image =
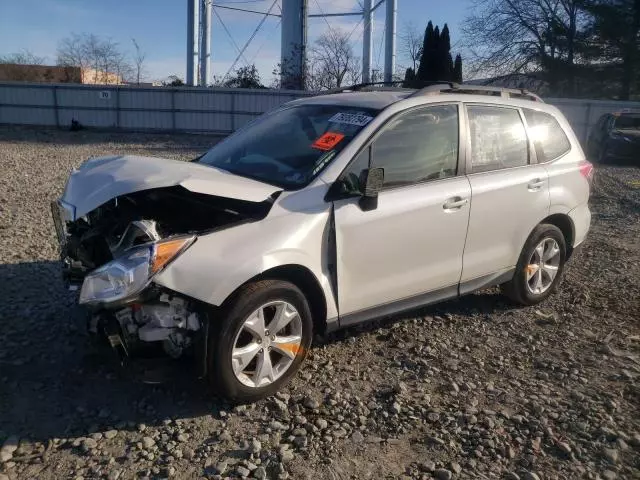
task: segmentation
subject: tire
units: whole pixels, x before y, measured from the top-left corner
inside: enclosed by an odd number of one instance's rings
[[[291,380],[300,368],[311,345],[313,330],[312,316],[307,300],[302,292],[293,283],[277,280],[262,280],[247,284],[240,288],[223,308],[218,320],[213,320],[209,341],[209,378],[217,392],[232,401],[242,403],[253,402],[272,395]],[[284,329],[259,337],[256,332],[271,325],[279,308],[285,309],[285,316],[292,318]],[[236,354],[236,360],[233,360],[235,346],[237,352],[259,349],[251,361],[245,365],[244,372],[237,373],[238,368],[242,370],[244,358]],[[273,366],[272,375],[259,375],[265,363]],[[260,309],[263,314],[263,324],[258,325],[259,320],[256,314]],[[283,342],[282,339],[292,339],[300,337],[299,347],[295,342]],[[283,367],[280,374],[276,371],[279,364]],[[252,357],[250,352],[246,358]],[[294,309],[298,316],[293,314]],[[265,356],[269,357],[268,363]]]
[[[532,232],[525,243],[518,261],[514,275],[511,281],[501,285],[502,292],[515,303],[526,306],[534,305],[543,301],[555,291],[561,280],[566,258],[566,242],[563,234],[559,228],[550,224],[540,224]],[[531,263],[532,257],[534,262],[538,259],[539,255],[536,251],[536,247],[540,246],[544,240],[546,242],[543,247],[545,254],[553,252],[545,248],[553,246],[553,241],[558,248],[557,256],[545,263],[545,267],[541,268],[540,263]],[[540,274],[542,282],[540,286],[546,286],[545,290],[533,288],[538,286],[537,281]],[[555,266],[557,261],[557,268],[555,275],[552,280],[548,271],[553,271],[551,267]]]

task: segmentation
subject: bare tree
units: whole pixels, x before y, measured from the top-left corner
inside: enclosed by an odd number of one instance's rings
[[[82,69],[92,69],[90,75],[92,83],[115,83],[124,78],[129,78],[132,74],[132,68],[126,58],[125,54],[121,51],[118,43],[109,38],[104,38],[91,34],[74,34],[69,37],[65,38],[59,42],[57,52],[57,62],[59,66],[78,67]]]
[[[131,38],[135,48],[134,60],[135,72],[136,83],[140,84],[141,79],[144,75],[144,62],[146,58],[146,52],[142,51],[140,47],[135,38]]]
[[[319,37],[311,49],[306,75],[307,83],[306,88],[313,90],[319,90],[337,88],[347,84],[354,84],[359,82],[361,77],[361,69],[360,58],[355,56],[352,46],[349,41],[349,34],[340,30],[332,30]]]
[[[41,65],[45,63],[45,58],[40,56],[35,55],[28,50],[22,50],[21,52],[0,56],[0,64],[6,64],[29,65]]]
[[[547,72],[552,83],[564,77],[571,77],[574,70],[574,64],[578,61],[576,49],[579,27],[584,21],[580,6],[584,0],[475,0],[473,12],[465,21],[463,29],[464,39],[463,43],[471,53],[471,74],[496,76],[512,73]]]
[[[404,25],[403,29],[403,33],[399,35],[400,45],[400,51],[402,55],[412,66],[413,72],[417,71],[419,61],[422,54],[423,40],[423,36],[414,23],[410,22]]]

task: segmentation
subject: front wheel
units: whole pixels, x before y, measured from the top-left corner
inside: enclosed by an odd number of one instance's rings
[[[503,293],[516,303],[528,306],[540,303],[553,293],[560,281],[566,258],[566,244],[564,236],[558,227],[548,224],[541,224],[536,227],[527,240],[522,251],[512,280],[502,286]]]
[[[214,318],[209,344],[209,368],[211,380],[223,396],[238,402],[252,402],[272,395],[289,381],[299,369],[311,344],[312,334],[312,318],[308,303],[302,292],[294,285],[288,282],[276,280],[264,280],[244,285],[223,310],[219,325]]]

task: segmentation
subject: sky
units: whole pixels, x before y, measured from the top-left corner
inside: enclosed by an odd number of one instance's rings
[[[124,52],[133,54],[133,37],[146,54],[145,80],[161,80],[170,75],[177,75],[184,79],[186,67],[186,30],[187,0],[0,0],[0,56],[26,50],[45,59],[48,64],[55,64],[57,43],[72,33],[91,33],[117,41]],[[263,16],[214,8],[212,19],[212,74],[221,78],[227,73],[238,53],[235,45],[242,49]],[[457,44],[460,40],[461,26],[471,4],[471,0],[398,0],[398,36],[410,25],[423,32],[429,19],[441,26],[446,22],[451,30],[453,56],[458,52]],[[248,47],[237,67],[255,63],[265,84],[269,84],[280,56],[280,30],[277,18],[269,17]],[[355,51],[361,58],[362,46],[362,25],[358,23],[361,17],[309,18],[308,42],[312,42],[330,28],[346,30],[349,34]],[[360,0],[308,0],[309,14],[351,12],[360,10]],[[384,61],[383,35],[385,10],[383,3],[374,14],[372,68],[382,69]],[[218,4],[263,11],[268,10],[274,0],[214,0],[214,4]],[[398,49],[398,65],[405,66],[410,65]],[[230,32],[233,40],[226,33],[221,20]],[[280,13],[277,5],[273,12]]]

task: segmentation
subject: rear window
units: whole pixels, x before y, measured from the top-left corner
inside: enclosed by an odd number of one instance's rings
[[[201,163],[224,170],[237,175],[255,179],[290,190],[302,188],[313,180],[377,114],[377,110],[336,105],[303,105],[278,110],[261,117],[214,147],[197,161]]]
[[[615,118],[614,125],[614,129],[631,129],[635,130],[640,129],[640,115],[620,115]]]
[[[571,148],[571,144],[564,131],[555,118],[549,114],[537,111],[525,109],[524,112],[529,128],[529,132],[534,143],[537,157],[539,163],[544,163],[555,159],[567,153]]]

